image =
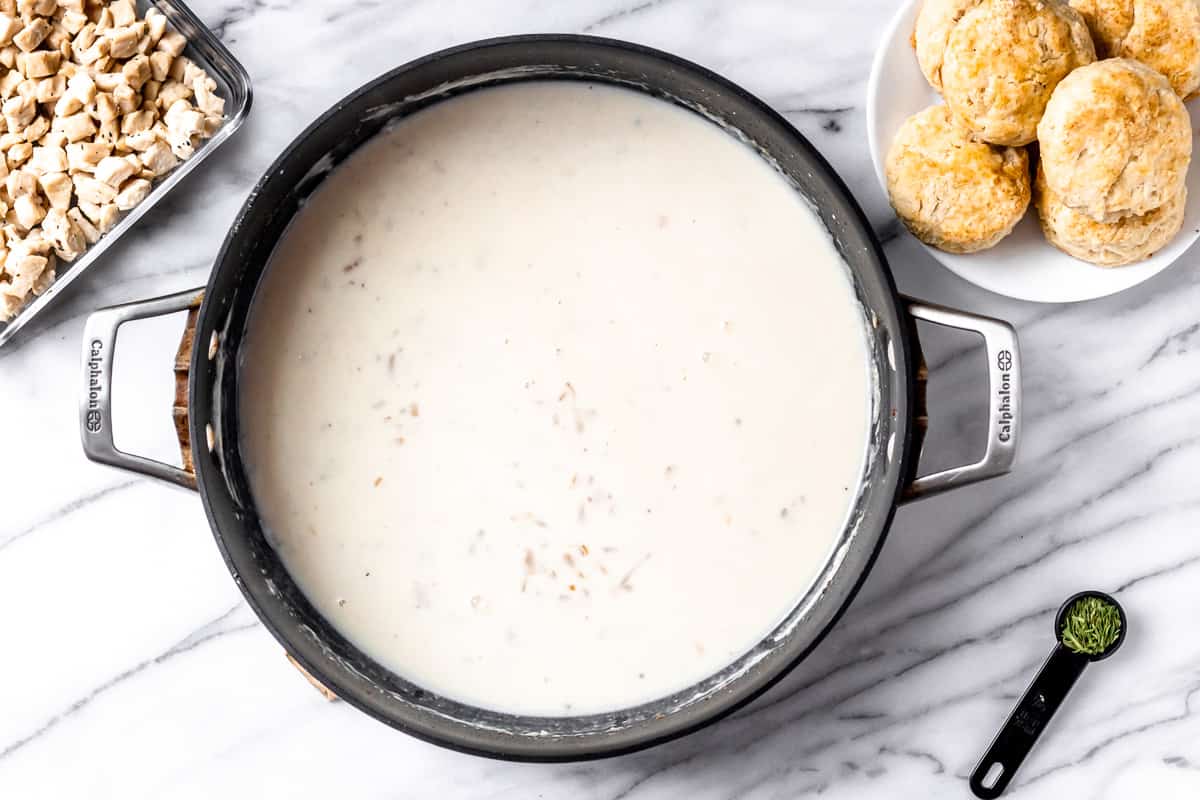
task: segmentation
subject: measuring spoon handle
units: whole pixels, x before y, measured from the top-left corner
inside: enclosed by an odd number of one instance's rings
[[[970,777],[970,787],[975,795],[986,800],[999,797],[1012,779],[1039,736],[1088,663],[1088,658],[1059,644],[1052,652],[1013,710]],[[993,774],[998,767],[999,775]]]

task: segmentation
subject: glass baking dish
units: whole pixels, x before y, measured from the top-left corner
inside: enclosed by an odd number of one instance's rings
[[[241,126],[250,108],[252,96],[249,76],[245,69],[215,35],[188,7],[178,0],[138,0],[137,5],[140,16],[150,7],[157,7],[167,18],[171,26],[187,37],[189,43],[183,54],[207,72],[217,83],[219,96],[225,99],[225,121],[216,133],[197,147],[194,155],[156,184],[144,201],[126,213],[116,226],[102,237],[74,262],[59,261],[57,278],[41,296],[35,298],[7,323],[0,323],[0,348],[12,339],[19,330],[52,302],[75,279],[99,260],[110,246],[206,158]]]

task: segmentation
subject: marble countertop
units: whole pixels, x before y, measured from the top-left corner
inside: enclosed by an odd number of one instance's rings
[[[1195,251],[1157,278],[1123,295],[1081,305],[1041,306],[1000,299],[952,277],[898,229],[871,172],[862,102],[873,49],[895,0],[647,0],[480,0],[332,3],[313,0],[195,0],[195,8],[247,66],[255,85],[254,111],[241,131],[0,356],[0,798],[356,797],[371,798],[829,798],[968,798],[965,777],[1051,645],[1053,610],[1081,587],[1107,589],[1123,600],[1132,623],[1121,653],[1089,670],[1009,791],[1018,798],[1196,798],[1200,792],[1200,484],[1200,282]],[[94,308],[202,285],[224,233],[260,172],[306,124],[348,91],[392,66],[445,46],[487,36],[534,31],[583,32],[625,38],[678,53],[730,77],[780,110],[828,156],[859,198],[885,242],[900,287],[912,295],[1006,318],[1018,326],[1025,359],[1025,439],[1011,476],[904,507],[864,590],[823,645],[779,686],[729,720],[672,744],[631,756],[583,765],[513,765],[463,756],[406,738],[340,703],[328,703],[297,675],[241,598],[214,548],[197,495],[86,462],[75,425],[79,343],[84,317]],[[181,324],[178,318],[127,326],[118,345],[115,429],[118,446],[172,459],[170,360]],[[931,367],[928,468],[954,464],[981,450],[984,420],[982,356],[969,340],[926,330]]]

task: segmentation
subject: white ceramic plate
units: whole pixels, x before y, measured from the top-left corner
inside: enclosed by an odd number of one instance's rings
[[[1101,268],[1073,258],[1051,246],[1042,235],[1032,207],[1017,228],[997,246],[975,254],[956,255],[925,247],[935,258],[960,277],[993,292],[1020,299],[1041,302],[1072,302],[1102,297],[1130,288],[1157,274],[1181,256],[1200,235],[1200,158],[1193,158],[1187,180],[1189,194],[1183,229],[1171,243],[1147,261],[1120,268]],[[920,71],[910,40],[920,0],[908,0],[891,22],[876,53],[868,85],[867,108],[868,140],[876,173],[886,193],[883,164],[889,144],[905,119],[926,107],[941,101]],[[1189,104],[1193,131],[1200,131],[1200,101]]]

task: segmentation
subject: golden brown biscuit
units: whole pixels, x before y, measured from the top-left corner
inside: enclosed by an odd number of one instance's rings
[[[1143,215],[1125,217],[1114,222],[1099,222],[1062,204],[1061,200],[1045,183],[1044,170],[1039,166],[1035,191],[1035,202],[1042,229],[1048,241],[1059,249],[1076,258],[1104,267],[1118,267],[1147,259],[1169,243],[1180,230],[1184,221],[1187,191],[1185,186],[1162,206]]]
[[[939,92],[943,91],[941,74],[944,54],[950,34],[964,14],[984,0],[924,0],[919,11],[913,34],[913,44],[920,67],[931,86]]]
[[[1062,203],[1101,222],[1111,222],[1125,216],[1146,214],[1177,196],[1184,183],[1192,150],[1190,116],[1164,76],[1135,60],[1107,59],[1078,69],[1061,82],[1054,91],[1037,132],[1047,185],[1061,198]]]
[[[1200,5],[1194,0],[1070,0],[1071,6],[1081,13],[1091,30],[1098,55],[1103,58],[1114,57],[1131,58],[1142,62],[1166,76],[1177,94],[1185,98],[1195,95],[1200,86]]]
[[[1011,231],[1026,211],[1031,194],[1027,152],[1023,149],[999,147],[972,140],[969,133],[944,105],[936,105],[908,118],[897,134],[886,157],[886,174],[889,196],[896,213],[913,234],[923,242],[951,253],[970,253],[993,246]]]
[[[1077,67],[1093,62],[1096,56],[1084,19],[1063,0],[984,0],[961,16],[948,35],[941,70],[942,91],[948,106],[982,140],[1000,145],[1019,146],[1032,142],[1049,97],[1060,80]]]

